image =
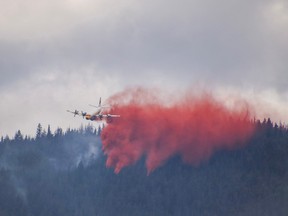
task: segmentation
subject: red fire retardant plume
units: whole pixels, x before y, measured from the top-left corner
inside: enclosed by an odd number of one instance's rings
[[[180,155],[184,163],[194,165],[198,165],[201,161],[209,159],[215,150],[224,149],[234,149],[243,146],[251,136],[254,130],[253,125],[250,121],[250,115],[247,106],[237,107],[237,109],[228,108],[220,102],[215,100],[211,95],[203,94],[200,98],[187,94],[183,98],[176,102],[168,104],[161,103],[154,90],[140,89],[130,89],[113,96],[109,99],[109,103],[114,107],[109,111],[112,114],[121,114],[120,118],[115,119],[103,129],[102,134],[103,150],[107,157],[106,166],[115,168],[115,173],[119,173],[123,167],[131,165],[137,162],[141,157],[145,156],[148,174],[161,165],[172,156],[176,155]]]

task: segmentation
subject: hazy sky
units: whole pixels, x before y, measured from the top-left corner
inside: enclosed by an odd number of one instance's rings
[[[123,0],[119,1],[113,0],[18,0],[8,1],[0,0],[0,97],[1,101],[0,114],[0,135],[13,136],[18,128],[25,134],[35,134],[37,124],[40,123],[46,128],[49,123],[53,131],[58,127],[76,127],[87,122],[79,118],[74,118],[65,109],[76,109],[92,111],[88,104],[97,104],[99,97],[107,98],[114,93],[130,86],[159,86],[164,89],[175,90],[201,86],[220,93],[226,92],[239,94],[268,108],[265,114],[269,117],[288,122],[288,42],[288,2],[284,0],[177,0],[147,0],[143,1]]]

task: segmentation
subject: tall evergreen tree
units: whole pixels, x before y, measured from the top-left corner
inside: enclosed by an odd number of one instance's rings
[[[53,136],[51,130],[50,125],[48,125],[47,132],[47,139],[50,140],[54,137]]]
[[[42,134],[42,126],[40,123],[37,125],[36,134],[36,139],[40,139]]]
[[[20,130],[18,130],[15,135],[14,138],[14,140],[18,141],[22,141],[23,140],[23,136]]]

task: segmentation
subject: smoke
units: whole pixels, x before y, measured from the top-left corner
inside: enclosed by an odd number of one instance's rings
[[[107,157],[106,166],[114,168],[115,173],[119,173],[123,167],[134,164],[145,155],[146,161],[146,166],[148,174],[163,164],[171,157],[175,155],[180,155],[184,163],[196,165],[208,159],[216,150],[223,149],[234,149],[243,146],[253,133],[254,127],[250,121],[251,115],[250,109],[247,103],[238,99],[228,105],[221,101],[215,99],[210,93],[202,93],[197,96],[190,92],[177,97],[167,96],[155,89],[134,88],[125,90],[109,98],[108,102],[113,106],[109,113],[122,115],[119,119],[115,119],[103,129],[101,137],[103,144],[103,150]],[[166,97],[168,100],[162,99]]]
[[[48,160],[50,165],[56,170],[61,170],[74,169],[78,167],[80,163],[85,167],[89,166],[92,163],[98,158],[101,150],[101,143],[99,138],[95,139],[95,134],[81,134],[70,132],[71,134],[62,142],[60,147],[58,147],[58,152],[50,155]]]
[[[77,169],[80,164],[85,167],[89,166],[99,157],[101,149],[101,139],[97,136],[95,140],[95,133],[93,133],[94,128],[88,126],[80,132],[81,128],[78,130],[67,130],[66,135],[61,135],[61,138],[57,142],[57,138],[49,142],[47,141],[47,137],[42,140],[37,141],[33,140],[27,141],[23,140],[18,142],[14,140],[8,143],[0,143],[0,182],[2,176],[2,181],[0,186],[6,183],[10,188],[6,189],[12,194],[14,194],[26,204],[29,196],[29,188],[34,179],[38,179],[44,171],[46,176],[55,176],[59,172]],[[3,176],[3,172],[6,177],[6,180]]]

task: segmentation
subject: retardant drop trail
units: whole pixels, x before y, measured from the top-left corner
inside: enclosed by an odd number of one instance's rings
[[[167,159],[176,154],[181,156],[183,162],[193,165],[198,165],[201,161],[206,160],[218,149],[235,149],[244,145],[251,136],[254,130],[253,124],[250,121],[250,113],[247,105],[240,108],[228,108],[220,101],[215,100],[211,95],[204,94],[200,97],[195,97],[191,95],[187,94],[183,98],[168,105],[159,102],[157,94],[151,90],[137,88],[123,91],[113,96],[109,99],[110,104],[113,104],[113,113],[121,114],[121,118],[115,120],[104,128],[102,132],[103,151],[107,156],[106,166],[115,168],[115,173],[119,173],[123,167],[136,163],[141,157],[146,156],[146,165],[148,174],[164,163]]]

